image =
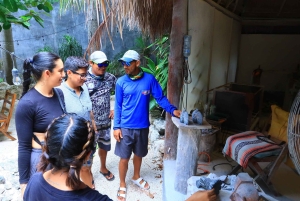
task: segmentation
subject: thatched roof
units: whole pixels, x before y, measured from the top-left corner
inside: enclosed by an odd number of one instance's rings
[[[99,27],[98,28],[91,40],[88,49],[92,46],[99,48],[101,37],[104,31],[106,31],[110,40],[112,40],[110,34],[112,27],[117,26],[122,38],[122,33],[123,27],[127,26],[131,29],[137,28],[142,31],[143,34],[148,35],[153,39],[166,33],[170,33],[172,24],[172,18],[173,0],[89,0],[85,1],[81,0],[72,0],[70,1],[60,0],[62,11],[71,8],[82,9],[88,14],[88,9],[90,5],[97,10],[97,19]]]

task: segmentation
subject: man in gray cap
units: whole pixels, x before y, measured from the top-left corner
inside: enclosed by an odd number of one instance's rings
[[[96,143],[97,141],[99,147],[98,152],[100,159],[100,173],[109,181],[114,180],[114,175],[107,169],[106,164],[107,153],[111,148],[111,120],[114,116],[114,111],[110,109],[110,98],[111,92],[115,90],[116,77],[109,73],[105,71],[109,64],[109,61],[106,56],[104,52],[100,51],[94,51],[90,56],[89,63],[91,67],[89,68],[86,82],[89,92],[92,103],[92,110],[94,114],[95,123],[97,128],[95,135]]]
[[[126,184],[125,179],[128,168],[128,164],[132,151],[134,154],[133,161],[134,169],[134,173],[132,178],[132,182],[144,190],[148,190],[150,186],[147,181],[142,178],[140,174],[140,170],[142,162],[142,158],[146,156],[148,152],[148,136],[150,123],[149,120],[149,110],[150,94],[152,95],[161,107],[174,116],[179,117],[181,112],[175,106],[171,105],[165,96],[160,85],[153,75],[142,71],[140,67],[140,56],[135,50],[128,50],[123,57],[119,59],[124,68],[126,75],[119,78],[116,84],[114,128],[114,136],[117,141],[116,143],[115,154],[120,157],[119,167],[120,187],[117,194],[118,200],[124,201],[126,198]]]

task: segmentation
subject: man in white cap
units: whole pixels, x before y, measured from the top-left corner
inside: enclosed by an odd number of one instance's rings
[[[106,56],[102,51],[94,51],[90,56],[89,63],[91,67],[89,68],[86,82],[89,92],[92,103],[92,109],[94,116],[95,122],[97,129],[95,133],[95,138],[99,148],[98,150],[98,154],[100,158],[100,173],[109,181],[114,180],[114,175],[107,169],[106,164],[107,153],[111,148],[111,120],[114,116],[114,111],[110,109],[110,96],[111,92],[115,90],[116,78],[115,76],[105,71],[109,64],[109,61]]]
[[[122,64],[126,73],[126,74],[118,79],[116,84],[115,103],[114,132],[114,136],[116,140],[115,154],[120,157],[119,167],[120,187],[117,194],[118,200],[126,201],[126,184],[125,179],[128,168],[128,164],[132,151],[134,154],[133,161],[134,169],[134,173],[131,181],[142,189],[148,190],[150,186],[140,175],[140,171],[142,160],[142,158],[146,156],[148,152],[148,136],[150,123],[149,120],[149,112],[150,94],[152,95],[161,107],[174,116],[180,117],[181,111],[174,106],[170,104],[168,100],[165,96],[160,85],[153,75],[142,71],[140,67],[140,56],[135,50],[128,50],[119,60]]]

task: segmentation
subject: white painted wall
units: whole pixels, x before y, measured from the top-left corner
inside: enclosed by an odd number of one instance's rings
[[[188,34],[192,36],[191,53],[188,59],[192,77],[192,83],[188,85],[188,96],[187,111],[189,111],[199,106],[198,104],[200,100],[204,104],[207,100],[207,90],[235,80],[235,75],[237,66],[237,62],[241,28],[240,24],[222,13],[202,0],[189,1],[188,14]],[[185,106],[185,96],[185,92],[183,99]]]
[[[286,91],[285,95],[284,108],[288,110],[293,99],[289,91],[289,84],[293,75],[297,69],[297,65],[300,64],[300,35],[272,35],[268,34],[258,35],[243,35],[241,37],[239,57],[238,65],[237,80],[238,83],[251,84],[252,71],[260,65],[263,70],[260,85],[264,86],[265,90],[272,91]]]

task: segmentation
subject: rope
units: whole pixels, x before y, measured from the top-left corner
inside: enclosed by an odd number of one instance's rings
[[[2,47],[1,48],[1,44],[0,44],[0,48],[7,52],[7,53],[11,55],[13,61],[13,65],[14,63],[13,57],[15,57],[23,61],[25,60],[15,55],[14,52],[11,52],[6,49]],[[14,64],[14,66],[15,66],[15,65]]]
[[[210,163],[210,155],[208,153],[204,152],[199,152],[198,155],[199,156],[203,154],[205,154],[208,158],[208,163],[206,164],[199,164],[197,165],[197,169],[204,171],[202,172],[204,173],[200,173],[200,175],[204,175],[210,173],[208,170],[198,166],[208,166]]]

